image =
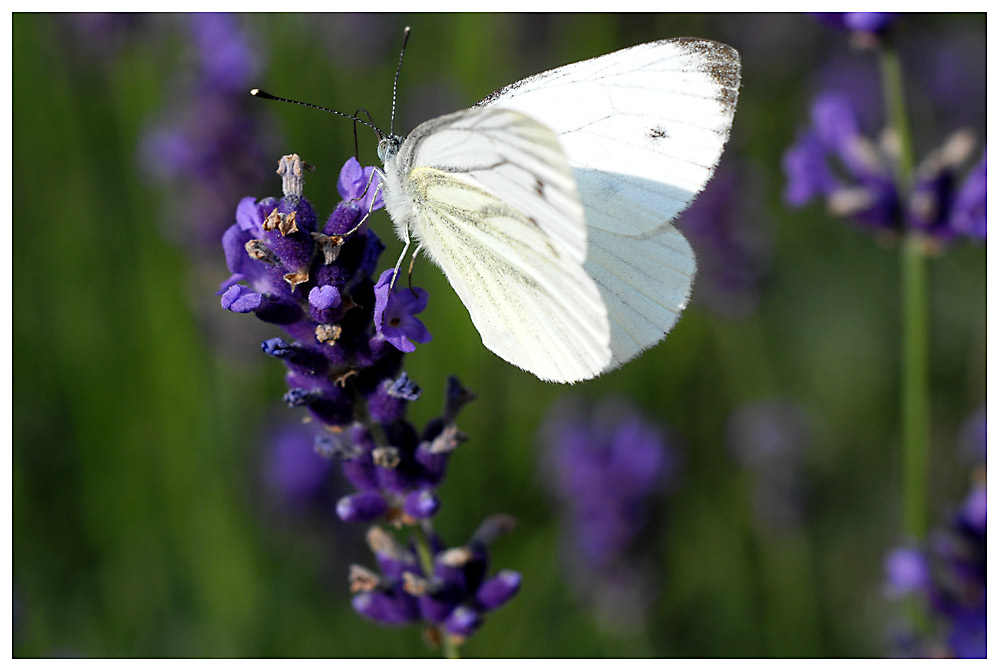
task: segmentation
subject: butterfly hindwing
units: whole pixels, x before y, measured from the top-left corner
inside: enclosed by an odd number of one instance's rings
[[[463,111],[428,121],[413,131],[386,166],[386,204],[397,226],[407,226],[432,260],[439,265],[467,308],[486,346],[501,357],[547,381],[571,382],[596,376],[611,360],[609,322],[599,289],[583,267],[587,248],[586,229],[573,175],[553,131],[517,111],[492,108]]]

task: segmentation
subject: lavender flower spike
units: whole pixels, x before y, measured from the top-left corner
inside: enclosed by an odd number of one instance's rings
[[[390,291],[391,270],[384,272],[377,283],[371,280],[384,247],[373,231],[359,225],[362,217],[383,205],[373,192],[373,171],[350,159],[341,170],[338,189],[343,198],[320,230],[316,213],[304,194],[305,165],[297,155],[287,155],[279,162],[284,197],[241,200],[235,222],[223,235],[223,248],[231,276],[221,285],[221,306],[235,313],[254,313],[259,319],[282,325],[287,335],[263,341],[262,352],[282,361],[287,368],[285,401],[290,407],[308,410],[318,427],[313,444],[318,459],[336,460],[355,491],[338,499],[335,514],[346,522],[385,522],[396,528],[418,525],[422,535],[405,547],[376,524],[367,537],[381,573],[354,565],[350,575],[353,608],[363,617],[384,625],[425,624],[449,652],[480,628],[485,614],[510,600],[520,588],[520,574],[507,570],[487,579],[488,542],[511,525],[498,517],[479,529],[466,545],[449,549],[433,532],[432,519],[443,507],[437,492],[451,456],[466,439],[455,423],[459,410],[475,397],[454,378],[449,378],[444,411],[420,431],[405,419],[407,406],[420,398],[420,388],[402,369],[403,354],[431,337],[416,315],[427,306],[428,294],[419,288]]]

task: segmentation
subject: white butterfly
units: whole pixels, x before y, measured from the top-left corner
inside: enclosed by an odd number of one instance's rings
[[[710,179],[729,135],[740,81],[740,61],[735,49],[712,41],[687,38],[651,42],[534,75],[491,94],[472,108],[426,121],[406,137],[388,136],[379,143],[379,156],[384,162],[383,197],[398,234],[408,245],[411,234],[445,274],[467,308],[485,346],[502,358],[546,381],[573,382],[588,379],[617,367],[664,338],[687,303],[697,264],[687,240],[670,224]]]

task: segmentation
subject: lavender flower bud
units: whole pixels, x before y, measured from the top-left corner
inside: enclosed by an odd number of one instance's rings
[[[481,625],[483,620],[480,614],[469,608],[464,606],[458,606],[451,614],[446,621],[444,626],[446,631],[457,638],[461,641],[471,636]]]
[[[522,579],[520,573],[510,570],[502,570],[492,578],[483,583],[476,593],[475,598],[477,605],[483,611],[491,611],[501,606],[515,596],[520,590]]]
[[[370,521],[380,517],[388,510],[388,505],[380,493],[373,491],[365,491],[343,497],[337,502],[336,511],[340,519],[348,522],[363,521]]]
[[[405,513],[415,519],[419,520],[429,518],[436,514],[440,506],[440,501],[436,495],[430,490],[423,490],[410,493],[404,500],[404,509]]]
[[[417,619],[419,614],[415,599],[402,593],[397,594],[381,591],[371,591],[357,594],[352,600],[352,605],[357,613],[373,621],[388,625],[402,625]]]

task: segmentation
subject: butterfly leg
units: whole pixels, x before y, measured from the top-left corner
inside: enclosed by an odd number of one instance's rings
[[[418,254],[421,250],[423,246],[423,243],[420,243],[414,251],[411,260],[408,271],[408,286],[411,292],[413,292],[416,297],[416,293],[413,288],[412,283],[412,274],[414,265]]]
[[[375,167],[370,174],[367,182],[366,186],[361,195],[356,198],[351,199],[357,201],[363,199],[367,193],[376,174],[383,178],[384,176],[382,172]],[[380,186],[382,181],[380,178]],[[375,194],[377,197],[377,189]],[[373,200],[374,203],[374,197]]]
[[[379,192],[382,188],[382,183],[381,180],[376,188],[370,205],[368,210],[356,226],[342,235],[346,238],[356,232],[366,221],[373,212],[374,204]],[[369,186],[371,182],[371,177],[369,180]],[[374,170],[372,174],[374,176],[375,172]]]
[[[404,246],[401,254],[395,266],[389,287],[391,292],[399,272],[402,262],[407,254],[410,243],[409,230],[408,226],[403,228],[404,234]]]

